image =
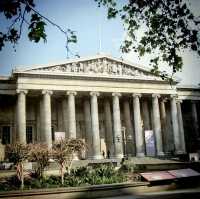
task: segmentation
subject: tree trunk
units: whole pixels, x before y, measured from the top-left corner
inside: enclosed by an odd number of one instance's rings
[[[61,166],[61,184],[64,185],[64,163],[62,163]]]
[[[21,190],[25,189],[24,188],[24,173],[23,164],[21,161],[20,166],[20,172],[21,176],[20,174],[21,184]]]

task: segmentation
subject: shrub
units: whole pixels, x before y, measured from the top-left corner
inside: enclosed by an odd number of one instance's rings
[[[72,170],[70,174],[71,175],[65,175],[65,186],[78,186],[88,184],[94,185],[97,184],[104,184],[117,183],[125,181],[126,179],[120,172],[116,171],[114,167],[111,165],[97,165],[96,167],[92,169],[89,167],[82,167],[75,169]]]
[[[29,160],[37,163],[37,166],[35,172],[37,176],[37,177],[42,178],[43,178],[44,169],[49,165],[49,160],[51,157],[51,152],[48,148],[47,145],[41,144],[33,144],[32,146],[31,144],[29,155]]]
[[[13,162],[16,167],[16,172],[17,176],[21,183],[21,189],[25,188],[24,187],[24,167],[23,163],[28,159],[29,149],[29,145],[19,143],[15,143],[15,144],[8,145],[6,146],[6,150],[5,155],[6,153],[6,158],[11,162]]]
[[[43,180],[43,182],[51,185],[59,185],[60,186],[61,185],[60,178],[61,177],[57,176],[52,175],[48,177]]]
[[[73,156],[75,152],[79,152],[83,150],[85,150],[85,143],[80,139],[64,139],[66,140],[61,140],[57,142],[54,143],[53,148],[53,152],[52,150],[53,157],[55,160],[59,165],[60,166],[61,180],[62,186],[64,183],[64,176],[65,168],[67,168],[68,173],[70,173],[72,161],[73,160]]]
[[[42,188],[42,185],[41,180],[40,180],[36,178],[30,178],[26,179],[25,177],[25,188],[27,189],[38,188]]]

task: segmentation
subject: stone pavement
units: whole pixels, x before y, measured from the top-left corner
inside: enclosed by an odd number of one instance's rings
[[[129,161],[134,163],[135,164],[168,164],[181,163],[179,164],[184,163],[179,161],[168,159],[162,159],[151,157],[133,157],[129,158]]]

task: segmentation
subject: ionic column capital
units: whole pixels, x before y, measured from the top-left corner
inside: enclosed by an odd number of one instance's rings
[[[160,98],[161,97],[160,94],[158,94],[154,93],[153,95],[152,93],[152,98]]]
[[[141,95],[142,94],[137,93],[133,93],[132,96],[134,98],[139,97],[140,99]]]
[[[162,102],[164,103],[168,101],[168,98],[166,97],[161,97],[161,102]]]
[[[52,95],[53,93],[53,91],[49,90],[42,90],[42,94],[44,95],[49,94],[47,95]]]
[[[179,96],[176,94],[172,94],[171,93],[170,98],[175,98],[175,99]]]
[[[75,91],[68,91],[67,90],[66,95],[71,95],[76,96],[77,94],[77,92]]]
[[[92,91],[91,93],[90,91],[90,96],[97,96],[97,97],[101,94],[98,92]]]
[[[178,103],[182,103],[184,101],[180,99],[176,99],[177,104]]]
[[[115,92],[111,94],[113,95],[111,96],[116,97],[114,96],[120,97],[121,95],[121,93]]]
[[[22,94],[27,94],[28,92],[28,90],[22,89],[17,89],[16,92],[17,94],[24,93]]]

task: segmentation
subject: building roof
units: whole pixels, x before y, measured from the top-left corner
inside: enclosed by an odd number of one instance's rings
[[[15,76],[16,74],[31,75],[45,75],[57,77],[61,78],[62,77],[71,77],[98,78],[109,78],[133,80],[160,81],[165,82],[160,76],[156,75],[150,71],[150,69],[137,64],[132,63],[123,59],[112,58],[110,55],[100,54],[98,55],[81,58],[67,60],[64,62],[58,63],[54,63],[26,68],[22,69],[18,68],[12,72]]]

